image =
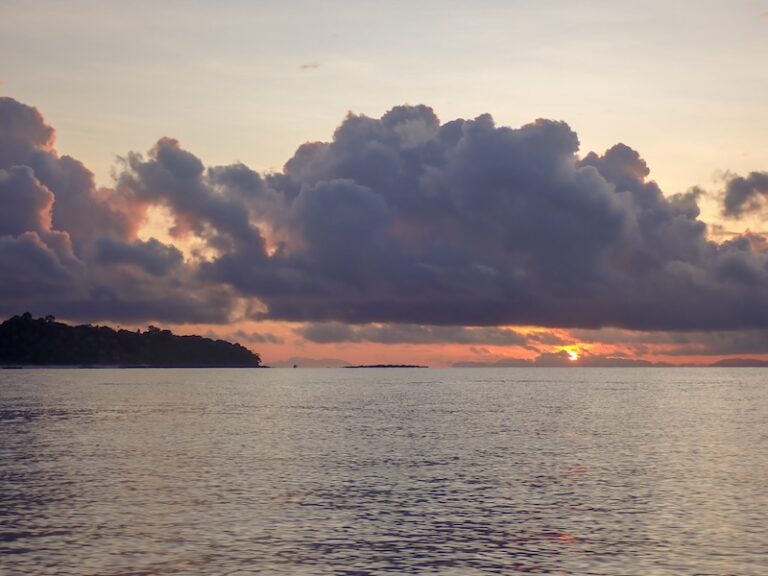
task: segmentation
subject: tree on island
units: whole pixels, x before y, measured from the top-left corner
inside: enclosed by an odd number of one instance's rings
[[[261,367],[261,357],[241,345],[197,336],[178,336],[167,330],[150,325],[146,331],[115,330],[106,326],[81,325],[72,326],[56,321],[52,315],[36,319],[28,311],[19,316],[15,316],[0,324],[0,364],[41,365],[101,365],[179,367]]]

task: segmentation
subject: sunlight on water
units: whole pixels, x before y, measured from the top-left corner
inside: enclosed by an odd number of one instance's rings
[[[449,370],[34,370],[0,371],[0,485],[0,573],[10,575],[303,574],[372,575],[384,574],[765,575],[768,564],[768,395],[764,371],[745,369],[457,369]]]

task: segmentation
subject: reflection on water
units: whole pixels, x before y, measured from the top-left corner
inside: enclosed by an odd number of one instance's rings
[[[0,572],[10,575],[303,574],[371,575],[388,574],[761,575],[768,573],[768,432],[768,392],[760,369],[506,369],[457,369],[449,370],[29,370],[0,372]]]

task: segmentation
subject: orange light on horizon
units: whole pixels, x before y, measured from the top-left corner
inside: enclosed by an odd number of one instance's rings
[[[571,362],[575,362],[578,361],[581,355],[582,351],[580,346],[575,344],[571,344],[569,345],[558,347],[558,351],[562,353],[563,351],[567,355],[567,359]]]

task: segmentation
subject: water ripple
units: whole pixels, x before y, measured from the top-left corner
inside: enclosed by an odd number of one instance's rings
[[[768,483],[768,393],[760,370],[537,370],[431,370],[429,381],[421,371],[265,370],[41,370],[0,372],[0,572],[10,575],[148,575],[152,574],[369,575],[403,574],[764,575],[768,564]]]

